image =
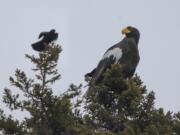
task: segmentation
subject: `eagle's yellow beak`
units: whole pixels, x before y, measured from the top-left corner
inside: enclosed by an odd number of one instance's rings
[[[131,32],[128,28],[125,28],[122,30],[122,34],[127,34]]]

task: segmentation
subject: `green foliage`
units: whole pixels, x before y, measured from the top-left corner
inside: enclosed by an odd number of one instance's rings
[[[146,88],[143,84],[139,76],[136,76],[130,79],[126,79],[122,78],[122,73],[120,65],[113,65],[110,70],[107,70],[101,82],[95,86],[90,86],[87,92],[85,97],[86,101],[86,105],[85,108],[87,112],[85,119],[89,123],[98,131],[107,134],[110,132],[116,135],[170,135],[179,133],[179,121],[174,117],[178,115],[176,113],[173,117],[173,114],[169,112],[165,113],[162,108],[158,109],[154,108],[154,103],[155,97],[152,91],[148,93]],[[173,120],[176,119],[176,122]]]
[[[139,76],[135,75],[132,79],[124,79],[122,76],[121,66],[116,64],[104,73],[102,81],[96,85],[90,85],[84,96],[81,93],[82,85],[77,86],[72,84],[66,92],[58,95],[54,95],[52,85],[62,77],[58,72],[57,66],[59,55],[62,51],[60,45],[51,44],[49,49],[46,51],[41,53],[37,56],[27,54],[26,58],[31,61],[34,66],[33,70],[35,74],[34,78],[29,78],[24,71],[18,69],[15,71],[15,75],[9,78],[12,89],[6,88],[4,90],[3,102],[8,106],[8,108],[13,111],[18,109],[29,112],[30,117],[26,118],[21,122],[11,117],[13,116],[6,116],[2,110],[0,110],[0,130],[5,135],[180,135],[180,113],[165,112],[162,108],[157,109],[154,107],[155,93],[152,91],[148,91],[141,80]],[[18,90],[15,93],[14,89]]]
[[[73,118],[74,120],[74,115],[72,109],[71,97],[72,99],[78,94],[75,94],[77,90],[71,90],[70,88],[68,93],[59,95],[59,96],[53,94],[52,86],[56,81],[60,79],[60,75],[56,67],[58,62],[59,54],[61,51],[61,47],[57,45],[52,44],[48,51],[41,53],[40,52],[38,58],[33,55],[26,55],[26,58],[30,60],[36,67],[32,69],[35,73],[35,79],[28,78],[24,72],[19,69],[15,70],[15,77],[10,77],[10,82],[12,86],[16,87],[21,91],[17,94],[14,94],[12,90],[5,88],[3,100],[10,109],[13,110],[21,109],[22,111],[26,111],[30,113],[30,118],[25,118],[23,125],[27,127],[26,131],[28,134],[39,135],[62,135],[73,127],[74,123]],[[67,94],[73,91],[75,95]]]
[[[18,120],[14,120],[11,115],[7,117],[8,116],[5,116],[3,111],[1,109],[0,112],[0,132],[1,130],[4,134],[11,135],[15,134],[18,135],[23,135],[27,133],[24,126],[22,125],[24,124],[20,124]]]

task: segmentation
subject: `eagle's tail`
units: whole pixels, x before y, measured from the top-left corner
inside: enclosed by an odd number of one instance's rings
[[[97,84],[97,82],[101,79],[99,79],[101,76],[104,70],[105,69],[101,67],[101,69],[100,70],[96,70],[96,68],[89,73],[85,74],[85,80],[90,83],[86,85],[85,84],[84,88],[88,86],[90,87],[88,88],[93,88],[91,87],[95,84]]]
[[[102,78],[102,76],[107,67],[106,63],[103,61],[102,61],[98,64],[98,68],[97,66],[95,73],[93,75],[92,79],[91,84],[97,84]]]

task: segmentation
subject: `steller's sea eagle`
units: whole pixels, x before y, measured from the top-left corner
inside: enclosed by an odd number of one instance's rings
[[[58,32],[57,34],[56,31],[53,29],[48,32],[42,32],[40,33],[38,38],[41,39],[39,38],[43,38],[41,40],[37,42],[32,44],[32,48],[37,51],[41,51],[40,52],[44,51],[48,48],[48,44],[55,40],[57,40],[58,36]]]
[[[128,26],[122,30],[122,34],[126,34],[125,35],[124,39],[118,43],[108,49],[103,56],[103,57],[98,64],[96,68],[89,73],[86,74],[85,77],[91,77],[91,84],[97,84],[102,78],[103,73],[107,70],[105,69],[111,68],[111,65],[114,64],[121,64],[123,77],[126,78],[131,78],[133,75],[135,71],[139,61],[140,60],[138,48],[138,44],[140,36],[140,35],[139,31],[135,28],[131,26]]]

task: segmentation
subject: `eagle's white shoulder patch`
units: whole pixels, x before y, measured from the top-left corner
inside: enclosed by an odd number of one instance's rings
[[[112,48],[114,49],[108,51],[104,54],[103,59],[108,58],[112,56],[113,56],[114,59],[115,57],[115,63],[117,63],[121,57],[122,56],[122,52],[121,48],[117,47],[116,48]]]

